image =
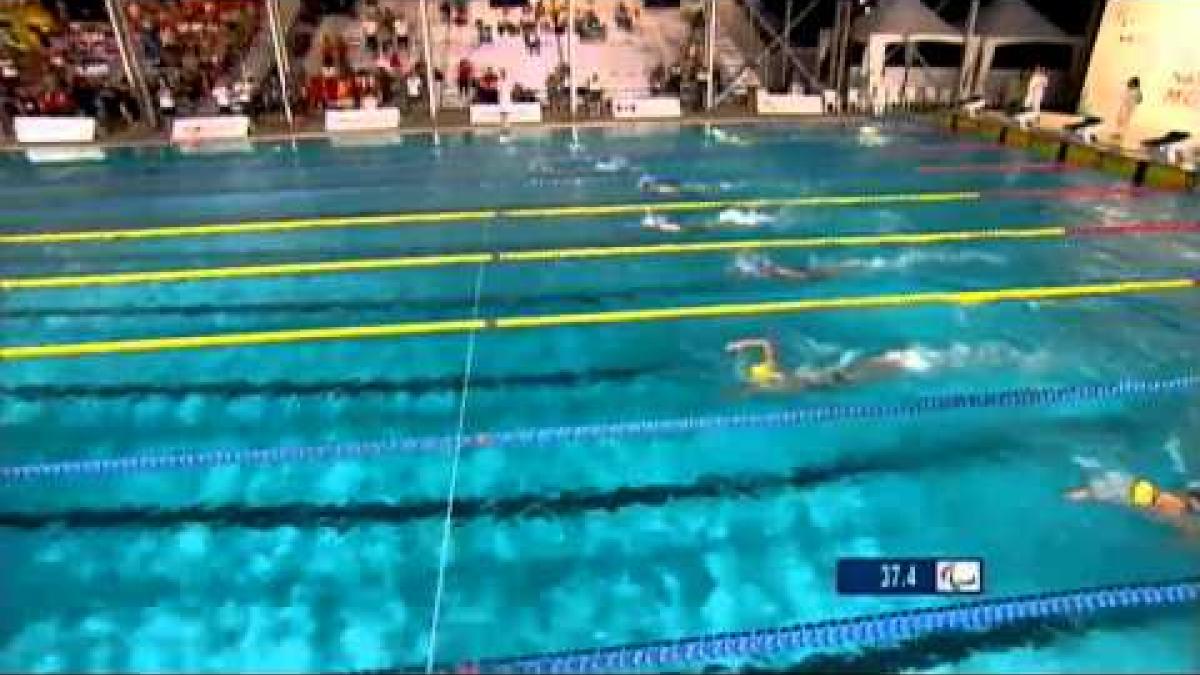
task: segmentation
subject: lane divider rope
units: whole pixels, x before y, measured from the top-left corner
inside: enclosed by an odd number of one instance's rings
[[[846,309],[872,309],[940,305],[977,305],[1016,301],[1055,300],[1192,290],[1198,286],[1196,279],[1171,279],[1124,281],[1076,285],[894,294],[749,303],[741,303],[532,316],[448,320],[364,326],[330,327],[190,336],[141,338],[106,341],[20,346],[0,348],[0,362],[36,359],[143,353],[212,348],[256,346],[458,333],[487,330],[503,330],[615,324],[691,319],[707,319],[770,315]]]
[[[566,651],[519,657],[486,659],[459,665],[457,673],[594,673],[651,670],[661,672],[722,661],[777,658],[803,651],[831,652],[854,648],[886,647],[937,633],[986,631],[1018,623],[1065,619],[1079,620],[1120,610],[1159,608],[1200,603],[1200,578],[1194,578],[1052,592],[849,618],[760,630],[737,632],[597,649]]]
[[[465,452],[487,449],[554,448],[570,443],[666,437],[735,429],[780,429],[818,423],[857,420],[901,419],[955,411],[1064,405],[1072,406],[1128,398],[1185,394],[1200,388],[1200,375],[1189,374],[1165,379],[1127,380],[1110,383],[1014,389],[926,396],[903,402],[886,404],[808,406],[767,413],[744,413],[666,418],[472,433],[461,438],[454,436],[397,437],[373,442],[256,449],[233,449],[42,462],[29,464],[0,466],[0,483],[16,483],[39,480],[107,477],[148,472],[200,470],[229,465],[277,465],[299,462],[365,459],[377,457],[452,453],[458,446]]]
[[[443,212],[427,212],[254,221],[235,223],[10,234],[0,234],[0,245],[52,244],[109,241],[131,239],[151,239],[378,226],[484,221],[496,219],[538,219],[606,216],[630,214],[705,211],[733,208],[752,209],[763,208],[921,204],[974,201],[982,198],[983,193],[976,191],[934,192],[828,195],[785,198],[767,198],[691,201],[668,201],[618,204],[487,209]]]
[[[654,201],[628,204],[495,209],[440,212],[418,212],[356,216],[340,216],[254,221],[231,223],[24,233],[0,233],[0,245],[92,243],[134,239],[155,239],[300,231],[318,229],[348,228],[488,221],[498,219],[544,219],[632,214],[706,211],[733,208],[755,209],[759,208],[868,206],[947,203],[977,201],[985,198],[1085,201],[1105,199],[1129,199],[1161,194],[1153,188],[1125,186],[1082,186],[1065,188],[1005,188],[987,191],[861,194],[799,197],[692,201]]]
[[[1022,240],[1051,240],[1078,237],[1163,235],[1200,232],[1200,222],[1172,221],[1150,221],[1108,225],[1063,226],[878,234],[858,234],[793,238],[736,240],[487,252],[469,252],[399,257],[260,265],[102,273],[64,276],[0,278],[0,292],[157,283],[168,283],[416,269],[452,266],[593,260],[647,256],[692,255],[759,250],[783,250],[878,246],[910,246]]]

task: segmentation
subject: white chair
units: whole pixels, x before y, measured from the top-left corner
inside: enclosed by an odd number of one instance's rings
[[[1064,130],[1088,144],[1095,144],[1099,142],[1099,136],[1104,124],[1103,118],[1095,117],[1087,117],[1079,122],[1065,126]]]
[[[1031,109],[1023,109],[1013,115],[1013,119],[1021,129],[1032,129],[1038,118],[1038,114]]]
[[[976,117],[986,108],[986,101],[982,96],[977,96],[968,99],[961,104],[961,110],[971,117]]]
[[[1189,148],[1194,151],[1195,143],[1191,140],[1192,133],[1180,130],[1172,130],[1166,134],[1143,142],[1143,146],[1168,163],[1179,165],[1185,163]]]
[[[840,108],[839,103],[839,98],[837,92],[833,90],[827,89],[822,92],[822,100],[823,108],[827,114],[836,114]]]

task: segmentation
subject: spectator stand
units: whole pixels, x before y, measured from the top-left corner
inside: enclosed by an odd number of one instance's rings
[[[83,142],[128,126],[140,118],[140,108],[125,79],[116,39],[111,24],[101,21],[66,22],[42,10],[22,34],[25,38],[17,42],[11,33],[0,48],[0,130],[28,142]]]
[[[429,90],[422,58],[423,33],[417,4],[403,0],[364,0],[349,8],[347,14],[333,14],[322,17],[303,61],[305,101],[309,113],[325,116],[327,129],[331,124],[341,129],[354,128],[358,120],[374,129],[382,125],[394,126],[400,112],[412,116],[424,114]],[[357,110],[381,110],[380,114],[359,115],[345,114]],[[340,112],[331,118],[330,111]]]
[[[257,108],[257,93],[273,60],[270,53],[271,39],[263,3],[250,0],[126,0],[125,7],[132,41],[141,60],[148,84],[161,112],[168,118],[178,115],[253,114]],[[293,19],[298,9],[296,0],[286,0],[280,5],[290,7],[288,13]]]
[[[450,75],[451,85],[442,104],[448,108],[462,108],[475,101],[495,101],[505,95],[483,85],[488,69],[502,78],[499,87],[517,91],[514,100],[530,94],[553,113],[566,113],[567,2],[531,2],[527,8],[492,8],[486,0],[471,0],[451,9],[449,23],[444,11],[434,30],[435,61]],[[577,114],[606,115],[613,99],[651,94],[650,74],[664,59],[665,35],[683,21],[678,9],[645,10],[640,2],[615,0],[577,1],[574,50],[576,87],[579,91]],[[532,20],[541,49],[530,47],[524,24]],[[465,87],[458,86],[458,69],[464,61],[471,66]],[[676,25],[664,30],[663,25]]]

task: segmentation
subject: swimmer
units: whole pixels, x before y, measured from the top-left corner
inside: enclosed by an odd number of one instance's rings
[[[666,216],[647,212],[641,222],[641,228],[660,232],[673,233],[679,233],[683,231],[682,226],[669,220]]]
[[[768,224],[776,220],[773,216],[753,210],[731,209],[727,209],[722,211],[718,214],[717,223],[711,227],[727,226],[731,227],[754,228]]]
[[[726,351],[736,355],[741,359],[754,352],[758,352],[758,357],[740,371],[742,378],[751,388],[764,391],[802,391],[814,389],[825,389],[863,383],[904,371],[928,370],[928,364],[922,355],[914,350],[898,350],[855,360],[832,367],[819,369],[800,369],[790,372],[783,369],[779,363],[773,343],[764,339],[750,339],[731,342],[726,347]]]
[[[758,279],[776,279],[798,281],[818,281],[828,279],[836,276],[836,272],[831,268],[825,267],[793,268],[777,264],[766,255],[747,252],[741,252],[734,256],[734,272],[742,277]]]
[[[664,179],[649,175],[644,175],[639,178],[638,186],[641,191],[654,194],[675,195],[680,194],[683,188],[681,184],[677,181],[669,179]]]
[[[744,139],[734,134],[727,132],[722,129],[715,127],[711,127],[708,131],[713,140],[719,143],[727,144],[737,146],[747,146],[751,144]]]
[[[1153,482],[1144,478],[1138,478],[1121,471],[1109,470],[1094,473],[1086,485],[1068,490],[1064,493],[1064,498],[1073,502],[1091,502],[1112,504],[1132,509],[1179,528],[1191,536],[1200,536],[1200,481],[1192,481],[1184,491],[1169,491],[1163,489]],[[1085,468],[1097,469],[1099,465],[1085,465]]]

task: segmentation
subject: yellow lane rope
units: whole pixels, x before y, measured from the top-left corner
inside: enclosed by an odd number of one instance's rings
[[[863,246],[931,245],[975,241],[1063,238],[1070,235],[1068,229],[1060,226],[990,230],[831,236],[821,237],[698,242],[628,246],[590,247],[485,253],[469,253],[303,263],[167,270],[46,277],[0,278],[0,291],[9,291],[195,281],[378,271],[401,269],[496,263],[519,263],[628,257],[696,254],[765,249],[806,249]]]
[[[1166,279],[1045,287],[1009,288],[989,290],[900,294],[787,301],[631,310],[472,320],[453,320],[350,327],[336,327],[196,336],[134,339],[0,348],[0,361],[156,352],[206,348],[299,343],[322,341],[458,333],[491,329],[519,329],[590,325],[781,314],[840,309],[861,309],[934,305],[974,305],[999,302],[1066,299],[1195,289],[1198,283],[1190,279]]]
[[[0,245],[53,244],[95,242],[134,239],[153,239],[296,231],[301,230],[480,221],[498,218],[527,219],[561,218],[617,215],[635,213],[659,213],[716,210],[728,208],[761,208],[886,205],[957,202],[978,200],[983,196],[981,192],[925,192],[863,195],[834,195],[791,198],[660,202],[605,205],[470,210],[464,211],[386,214],[366,216],[326,217],[229,223],[81,231],[67,231],[0,235]]]

